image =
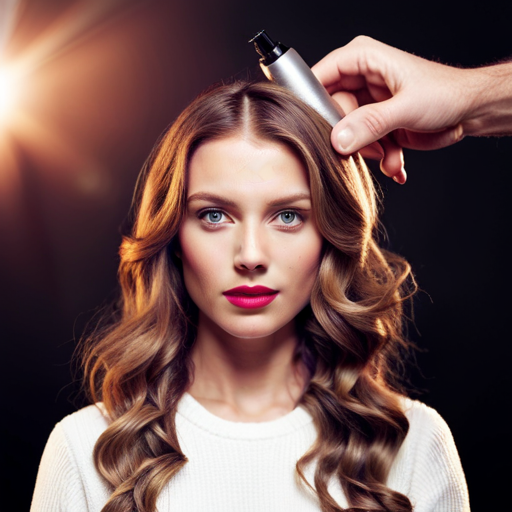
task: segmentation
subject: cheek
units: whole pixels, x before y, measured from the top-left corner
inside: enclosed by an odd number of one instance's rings
[[[288,270],[293,271],[297,276],[301,276],[302,280],[310,278],[314,281],[318,270],[321,255],[323,240],[315,231],[292,246],[287,247],[282,253],[282,257],[288,261]]]
[[[321,243],[320,245],[310,246],[308,251],[305,251],[297,257],[296,268],[297,274],[301,276],[302,285],[308,289],[308,293],[310,293],[316,278],[318,271],[320,261],[321,249]]]
[[[314,229],[302,238],[291,239],[293,242],[281,245],[280,250],[275,253],[276,257],[280,262],[280,273],[283,284],[286,283],[289,298],[293,297],[299,310],[309,302],[311,296],[311,292],[317,276],[320,263],[323,243],[322,237]]]
[[[179,231],[179,238],[181,250],[181,255],[185,285],[191,297],[196,301],[199,294],[203,294],[207,290],[216,286],[216,281],[222,268],[222,251],[217,247],[212,247],[211,241],[207,244],[203,233],[197,232],[197,230],[188,229],[186,225]]]

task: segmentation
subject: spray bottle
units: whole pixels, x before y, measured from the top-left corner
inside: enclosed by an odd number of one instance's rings
[[[318,80],[305,62],[295,50],[284,45],[280,42],[276,43],[262,30],[248,42],[254,43],[256,50],[260,56],[260,66],[266,77],[271,80],[286,88],[315,110],[332,126],[336,125],[345,115],[342,109],[331,97],[325,88]],[[381,160],[383,151],[379,143],[375,142],[365,149],[365,155]]]

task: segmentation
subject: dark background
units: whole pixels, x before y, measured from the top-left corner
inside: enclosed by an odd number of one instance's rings
[[[346,2],[281,0],[274,3],[218,1],[109,1],[29,0],[20,4],[18,19],[4,53],[7,60],[23,62],[26,67],[16,111],[0,128],[0,294],[3,408],[2,431],[2,511],[23,511],[29,508],[40,456],[54,423],[85,404],[70,370],[72,354],[83,328],[98,306],[112,299],[116,290],[117,249],[120,242],[119,226],[127,212],[137,174],[158,136],[203,88],[221,79],[261,77],[255,52],[247,40],[263,27],[276,39],[294,47],[311,66],[330,51],[362,33],[429,59],[466,67],[496,62],[511,57],[510,26],[512,3],[491,1],[470,6],[467,2]],[[411,338],[425,350],[417,355],[419,369],[410,371],[419,398],[439,411],[451,427],[467,477],[473,511],[506,509],[505,491],[510,482],[510,428],[504,412],[510,403],[509,290],[505,241],[509,236],[512,138],[473,138],[437,152],[405,152],[409,181],[403,188],[373,170],[384,188],[385,222],[393,250],[410,260],[422,290],[415,301],[415,326],[410,329]]]

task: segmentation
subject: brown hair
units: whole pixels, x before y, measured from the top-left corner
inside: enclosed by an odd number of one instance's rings
[[[132,230],[121,242],[119,276],[122,293],[117,321],[85,341],[83,353],[84,371],[92,402],[102,401],[112,422],[94,445],[94,459],[97,469],[112,486],[113,493],[101,512],[154,512],[159,492],[188,461],[178,442],[175,423],[176,405],[192,381],[193,367],[189,353],[196,333],[197,308],[187,295],[174,246],[186,203],[186,170],[193,151],[205,140],[226,137],[245,126],[258,138],[286,144],[298,154],[308,172],[316,225],[325,239],[321,263],[309,304],[296,318],[301,338],[296,348],[295,362],[301,358],[311,375],[297,404],[303,405],[312,415],[319,435],[314,445],[296,464],[297,476],[317,493],[323,511],[343,511],[326,489],[331,475],[338,479],[352,510],[412,511],[410,499],[386,486],[387,475],[409,428],[400,404],[400,396],[389,383],[399,348],[407,345],[402,334],[403,302],[414,286],[407,261],[377,246],[378,206],[372,178],[361,156],[341,157],[330,146],[330,126],[316,113],[284,89],[269,83],[237,83],[212,87],[190,104],[165,134],[148,159],[137,186],[132,207]],[[303,471],[315,458],[317,462],[313,489],[305,479]]]

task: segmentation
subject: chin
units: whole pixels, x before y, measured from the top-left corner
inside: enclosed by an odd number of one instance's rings
[[[270,336],[279,331],[282,326],[273,329],[268,326],[248,326],[241,327],[233,326],[228,326],[224,328],[220,326],[226,333],[234,337],[245,339],[255,339],[264,338]]]
[[[242,339],[256,339],[269,337],[276,333],[282,329],[290,326],[291,324],[290,320],[277,322],[273,322],[267,318],[262,317],[258,318],[252,317],[253,318],[248,317],[244,318],[239,318],[232,322],[216,322],[212,319],[213,322],[224,332],[234,337]]]

